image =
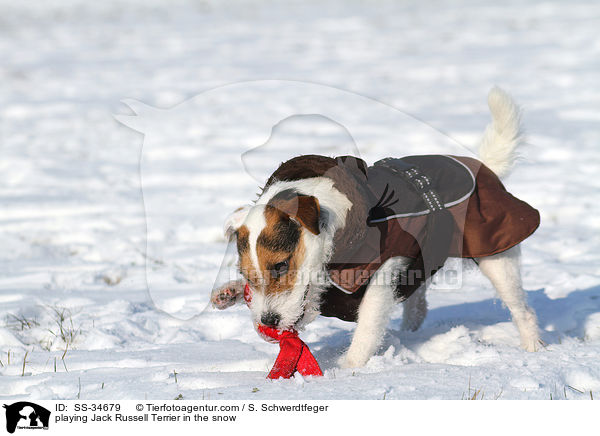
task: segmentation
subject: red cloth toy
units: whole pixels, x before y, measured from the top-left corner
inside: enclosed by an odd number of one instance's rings
[[[289,378],[297,371],[303,376],[322,376],[323,374],[316,360],[305,343],[298,336],[298,332],[294,330],[279,330],[275,328],[262,325],[257,326],[258,332],[266,338],[269,338],[279,342],[280,350],[272,369],[266,377],[270,379]],[[251,290],[246,283],[244,290],[244,299],[247,305],[250,305],[252,297]]]

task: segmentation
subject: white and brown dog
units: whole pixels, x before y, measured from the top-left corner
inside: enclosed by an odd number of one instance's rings
[[[268,180],[260,196],[252,206],[240,208],[230,216],[225,225],[226,234],[236,240],[242,280],[231,282],[214,290],[211,299],[214,306],[223,309],[243,299],[243,290],[247,282],[253,293],[251,311],[255,326],[262,324],[280,329],[300,329],[321,314],[358,322],[351,344],[339,363],[344,367],[363,366],[379,348],[395,302],[404,301],[403,328],[415,331],[422,323],[427,311],[425,292],[427,281],[443,264],[447,257],[473,258],[495,287],[500,297],[509,309],[520,334],[522,347],[529,351],[536,351],[541,344],[535,312],[528,306],[521,286],[518,244],[535,230],[540,222],[537,211],[508,193],[498,178],[509,174],[515,160],[517,147],[522,141],[519,110],[510,97],[498,88],[493,88],[488,99],[493,121],[486,129],[479,150],[480,160],[455,156],[415,156],[399,159],[384,159],[369,167],[360,159],[351,157],[300,156],[282,164]]]

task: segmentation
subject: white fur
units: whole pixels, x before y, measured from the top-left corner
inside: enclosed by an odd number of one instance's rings
[[[406,269],[410,263],[410,259],[403,257],[395,257],[387,260],[376,272],[372,277],[359,307],[357,325],[349,348],[339,361],[341,367],[359,367],[364,365],[377,350],[383,339],[394,305],[395,278],[399,272]]]
[[[249,233],[248,237],[249,247],[249,253],[254,267],[257,272],[261,271],[258,260],[256,247],[257,245],[257,240],[260,234],[266,225],[266,221],[264,213],[265,209],[265,205],[256,205],[250,209],[243,223],[248,229]]]
[[[508,308],[512,316],[513,321],[517,327],[521,338],[521,346],[528,351],[537,351],[540,347],[540,340],[537,319],[535,313],[526,303],[526,296],[521,284],[520,265],[520,248],[518,245],[508,250],[494,255],[481,258],[478,259],[480,269],[489,279],[496,289],[499,296],[503,302]]]
[[[485,130],[479,146],[479,156],[482,162],[487,166],[500,178],[507,176],[510,172],[518,156],[516,148],[525,143],[523,132],[520,121],[521,116],[519,107],[507,93],[498,87],[494,87],[489,93],[488,98],[488,103],[492,117],[492,123],[487,126]]]
[[[224,234],[227,239],[230,239],[234,232],[241,227],[247,216],[251,208],[251,205],[246,205],[237,209],[226,218],[224,225]]]

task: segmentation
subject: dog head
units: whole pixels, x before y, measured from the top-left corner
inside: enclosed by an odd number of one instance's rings
[[[284,329],[295,327],[304,316],[311,282],[310,274],[322,267],[317,263],[323,248],[320,241],[322,212],[317,197],[301,194],[293,189],[285,189],[272,196],[264,203],[258,203],[251,207],[239,208],[226,222],[225,233],[236,240],[239,257],[239,269],[253,292],[251,308],[254,323]]]

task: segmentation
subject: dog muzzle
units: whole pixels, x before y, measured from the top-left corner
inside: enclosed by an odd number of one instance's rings
[[[257,324],[256,329],[260,336],[268,342],[279,343],[280,351],[272,368],[267,377],[268,379],[288,378],[292,377],[297,370],[302,376],[323,376],[322,371],[308,347],[298,336],[298,332],[294,329],[280,330],[260,324]],[[244,288],[244,300],[249,308],[251,306],[252,298],[252,291],[247,283]]]

